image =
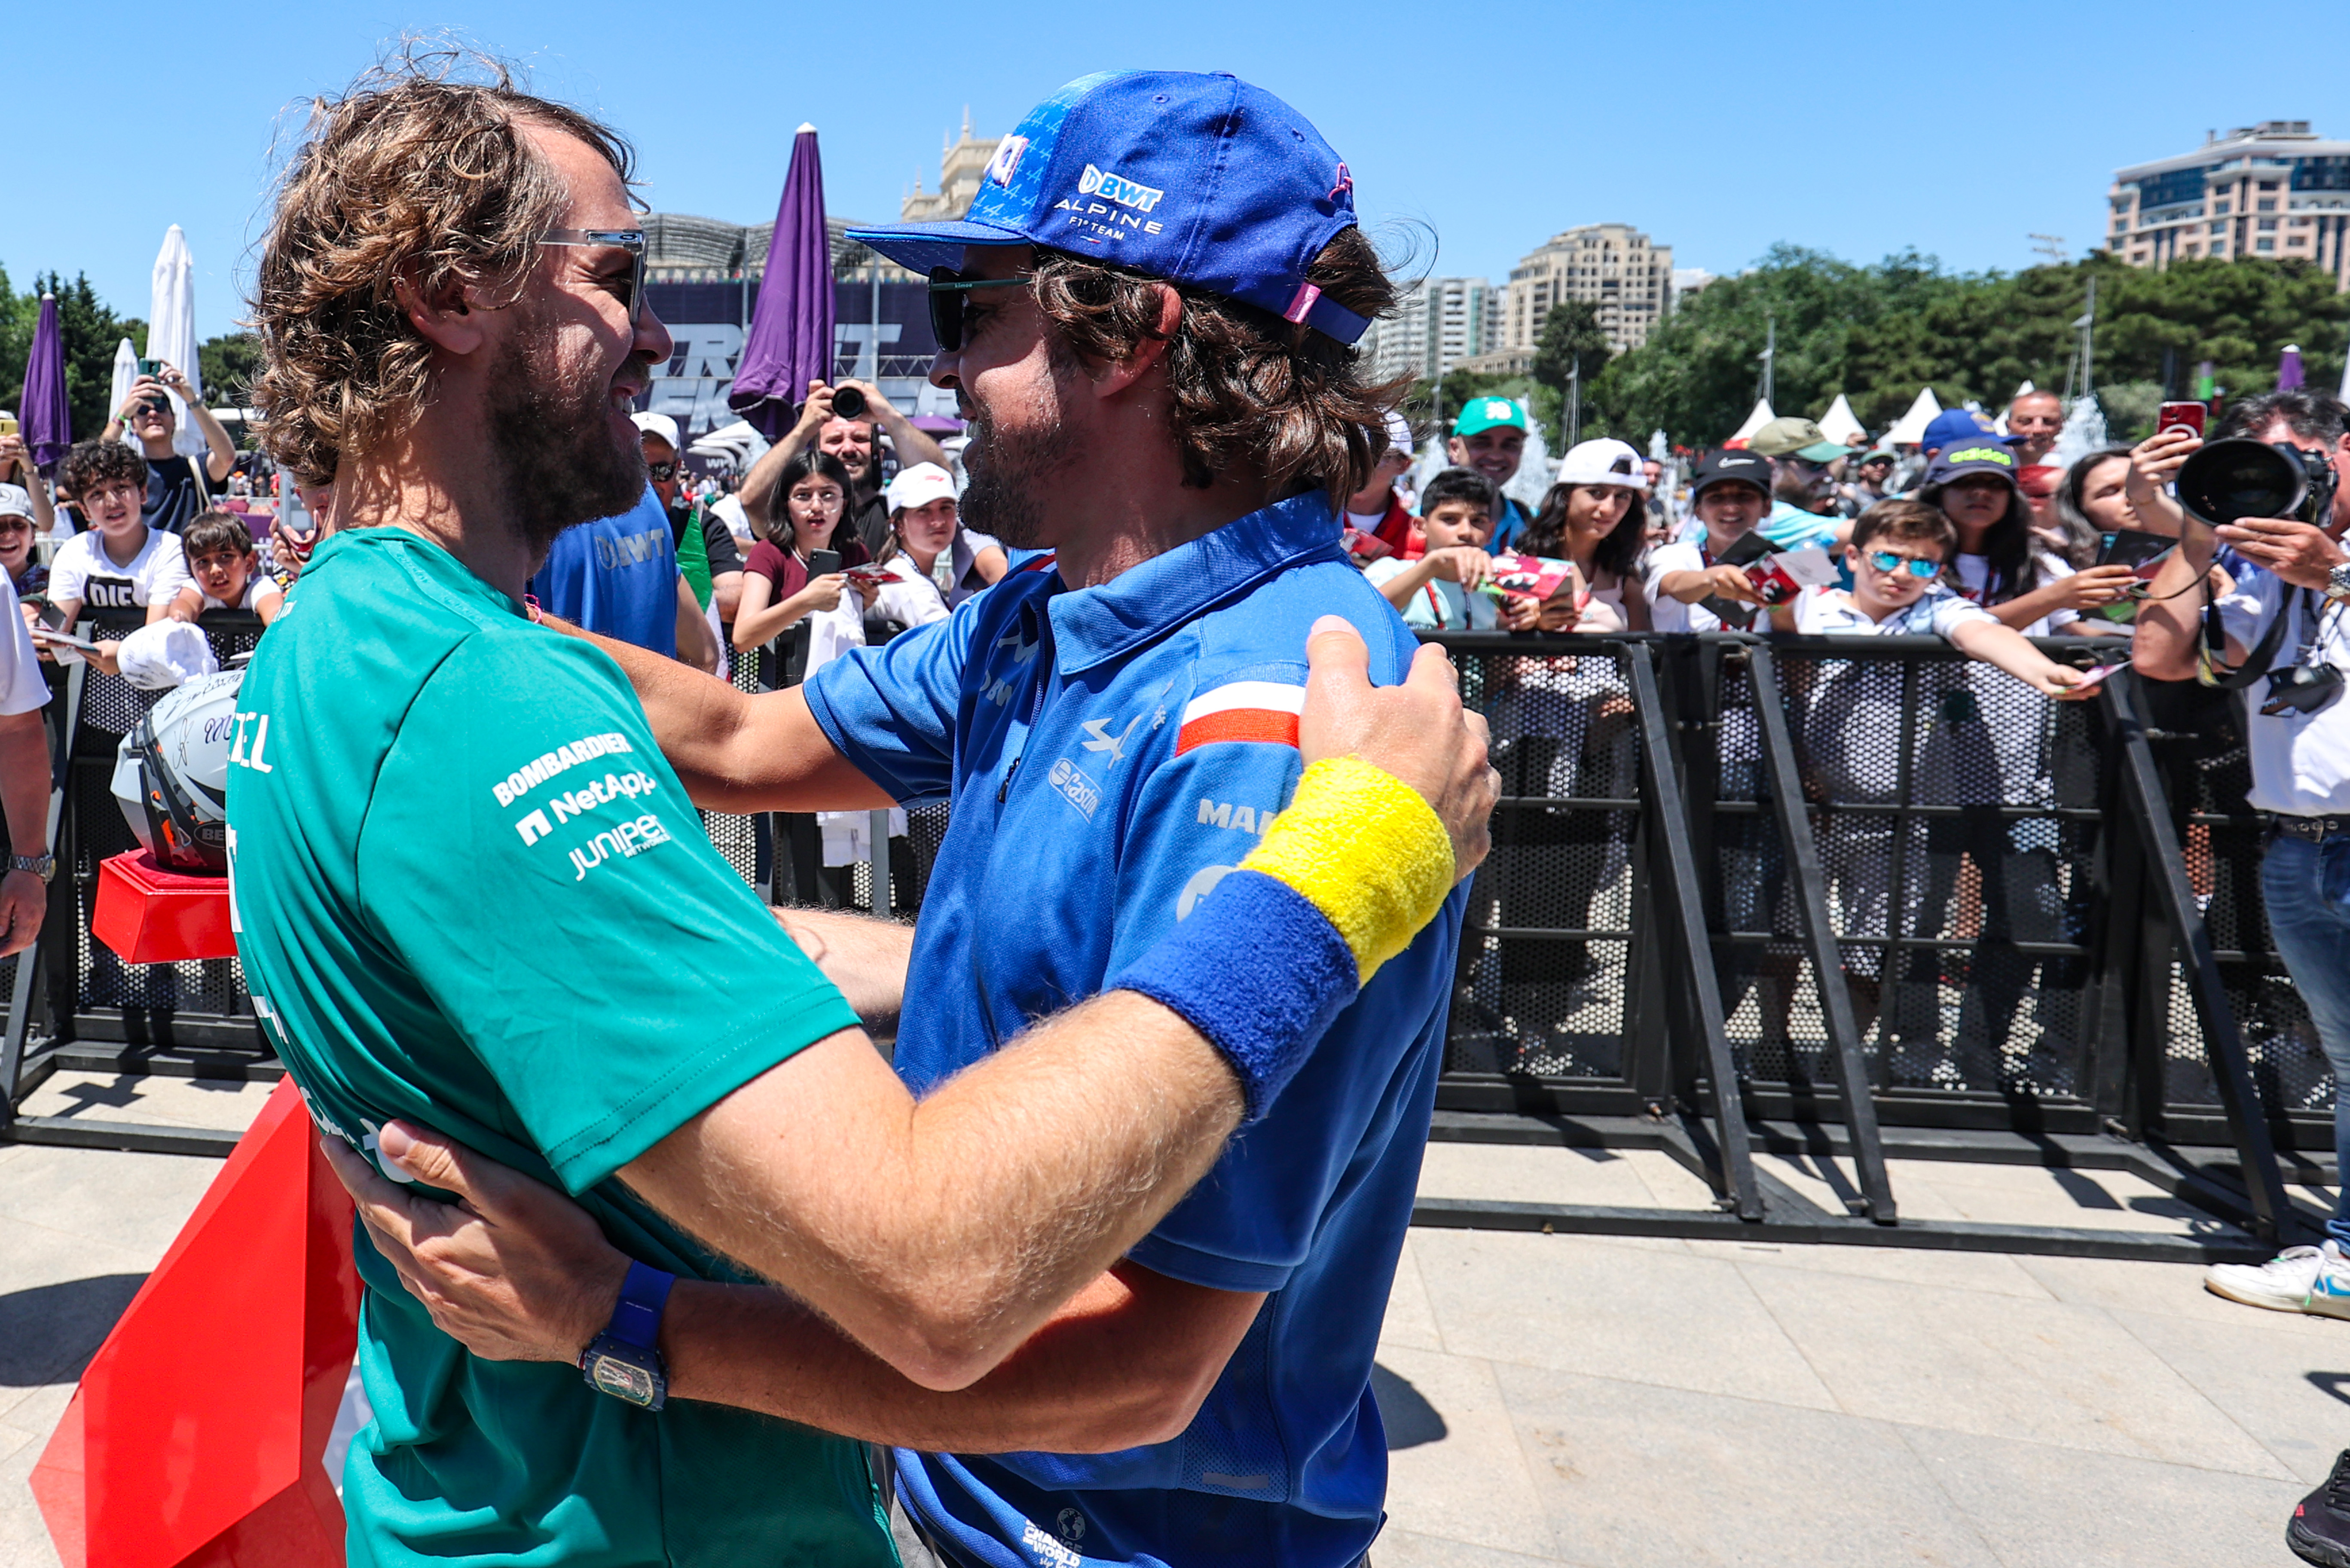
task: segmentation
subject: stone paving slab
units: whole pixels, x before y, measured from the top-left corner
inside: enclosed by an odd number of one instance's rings
[[[2192,1266],[2035,1257],[1430,1230],[1411,1233],[1388,1304],[1376,1385],[1391,1436],[1390,1524],[1373,1555],[1380,1568],[1910,1563],[2212,1568],[2290,1563],[2281,1537],[2289,1511],[2350,1438],[2350,1324],[2258,1312],[2206,1294]],[[0,1568],[56,1564],[26,1482],[91,1350],[221,1166],[197,1158],[0,1145]],[[1703,1208],[1703,1187],[1664,1155],[1439,1146],[1430,1150],[1426,1193]],[[2078,1225],[2187,1223],[2113,1172],[2085,1187],[2037,1170],[1896,1162],[1895,1186],[1908,1213]],[[156,1079],[56,1089],[99,1118],[219,1126],[251,1096]],[[1798,1159],[1768,1168],[1825,1197],[1835,1182]]]

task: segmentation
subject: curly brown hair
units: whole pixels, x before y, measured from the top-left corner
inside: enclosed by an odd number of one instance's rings
[[[119,441],[91,438],[70,448],[59,469],[59,483],[78,498],[87,494],[93,485],[105,481],[121,481],[143,489],[149,483],[148,461],[140,452]]]
[[[314,99],[306,132],[283,177],[259,265],[254,324],[262,338],[263,368],[253,394],[265,417],[260,438],[272,457],[313,484],[332,481],[345,455],[367,451],[415,420],[431,395],[430,346],[395,297],[395,284],[428,296],[453,284],[479,288],[509,304],[541,254],[540,235],[552,226],[569,197],[564,181],[521,131],[529,123],[565,132],[593,147],[628,183],[634,154],[618,134],[573,109],[516,90],[504,64],[454,49],[410,47],[363,75],[340,98]],[[486,82],[455,79],[468,67],[488,76]]]
[[[1364,486],[1386,445],[1385,419],[1409,382],[1373,382],[1366,355],[1301,324],[1222,296],[1061,252],[1039,249],[1033,273],[1034,297],[1066,348],[1081,360],[1108,364],[1129,357],[1145,339],[1159,337],[1159,287],[1174,287],[1184,307],[1167,355],[1175,437],[1181,452],[1186,486],[1206,488],[1219,472],[1239,465],[1261,473],[1279,496],[1326,489],[1334,505]],[[1367,319],[1392,312],[1397,293],[1372,244],[1358,229],[1347,228],[1327,244],[1305,275],[1323,295]]]

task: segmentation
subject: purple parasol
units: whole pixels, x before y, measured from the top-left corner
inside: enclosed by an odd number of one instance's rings
[[[57,304],[54,295],[44,294],[23,388],[23,407],[19,411],[23,437],[37,468],[50,473],[71,445],[72,436]]]
[[[811,381],[832,377],[836,312],[816,128],[804,123],[796,134],[756,304],[728,404],[773,441],[788,429]]]
[[[2304,375],[2300,351],[2297,345],[2287,345],[2282,350],[2275,389],[2281,391],[2301,389],[2304,384]]]

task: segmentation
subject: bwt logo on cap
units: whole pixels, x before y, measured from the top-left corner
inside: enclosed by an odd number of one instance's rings
[[[1080,194],[1099,195],[1105,200],[1145,213],[1150,213],[1165,194],[1163,190],[1149,187],[1088,163],[1085,166],[1079,183]]]

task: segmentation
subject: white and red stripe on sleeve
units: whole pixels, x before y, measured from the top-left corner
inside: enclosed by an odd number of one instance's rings
[[[1298,743],[1299,722],[1305,701],[1304,686],[1254,680],[1228,683],[1195,697],[1183,710],[1175,749],[1178,755],[1204,745],[1225,742],[1253,742],[1295,746]]]

